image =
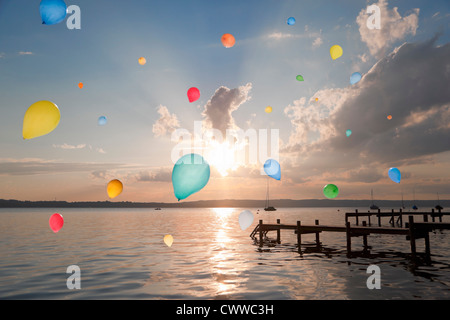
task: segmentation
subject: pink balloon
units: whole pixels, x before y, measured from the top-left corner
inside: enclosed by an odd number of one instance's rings
[[[63,216],[57,212],[50,217],[49,222],[50,227],[55,233],[59,231],[63,226],[64,222]]]
[[[195,87],[191,87],[188,91],[187,94],[188,98],[191,103],[199,99],[200,97],[200,93],[199,89]]]

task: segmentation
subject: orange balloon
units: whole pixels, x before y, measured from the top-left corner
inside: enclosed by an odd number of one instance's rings
[[[234,36],[228,33],[222,35],[221,40],[222,44],[227,48],[229,48],[233,47],[235,43],[235,39]]]
[[[392,118],[392,115],[388,115],[387,118],[389,120],[393,119]]]
[[[83,84],[81,81],[78,85],[81,90],[83,88]]]
[[[146,63],[146,59],[144,57],[140,57],[138,60],[139,64],[141,65],[145,65]]]
[[[318,98],[315,98],[316,103],[318,100]]]

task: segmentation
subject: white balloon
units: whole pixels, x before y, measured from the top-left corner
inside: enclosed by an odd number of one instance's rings
[[[242,230],[244,230],[248,228],[248,227],[252,225],[254,217],[253,216],[252,212],[250,212],[249,210],[245,210],[239,214],[239,223]]]

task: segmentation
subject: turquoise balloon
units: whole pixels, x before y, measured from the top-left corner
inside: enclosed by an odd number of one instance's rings
[[[182,156],[176,163],[173,168],[172,175],[172,181],[175,197],[180,201],[201,190],[208,183],[210,176],[210,166],[203,157],[194,153],[193,153]]]
[[[391,168],[388,170],[388,174],[390,178],[393,182],[400,183],[401,178],[401,174],[399,170],[400,169],[395,168]]]
[[[346,136],[349,137],[352,133],[353,132],[349,129],[347,130],[346,131]]]
[[[267,175],[277,180],[280,180],[281,178],[281,169],[280,165],[276,160],[272,159],[268,159],[264,164],[264,170]]]

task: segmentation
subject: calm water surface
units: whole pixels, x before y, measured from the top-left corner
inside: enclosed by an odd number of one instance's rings
[[[344,212],[355,209],[335,208],[282,208],[270,213],[251,208],[255,218],[252,226],[242,232],[238,222],[239,213],[245,209],[218,208],[210,209],[109,209],[0,209],[0,299],[274,299],[450,299],[450,231],[438,231],[430,234],[432,256],[430,263],[412,260],[409,255],[410,247],[404,236],[372,235],[368,237],[370,252],[363,253],[362,238],[353,238],[352,244],[355,254],[352,258],[346,255],[345,233],[325,233],[320,236],[323,246],[319,251],[314,249],[315,235],[303,235],[304,251],[301,256],[297,251],[296,236],[292,231],[281,231],[281,244],[260,247],[248,236],[260,219],[274,224],[279,217],[282,223],[294,223],[299,219],[304,224],[314,224],[314,219],[319,219],[321,224],[344,225]],[[377,264],[381,270],[381,290],[369,290],[366,285],[368,277],[367,266]],[[68,290],[66,268],[76,264],[81,270],[81,290]],[[55,212],[61,213],[65,221],[64,227],[57,233],[52,232],[48,224],[49,216]],[[171,247],[164,245],[163,236],[170,233],[175,240]],[[417,241],[418,252],[424,252],[423,238]],[[273,240],[276,233],[268,234]],[[383,224],[388,225],[388,217]]]

